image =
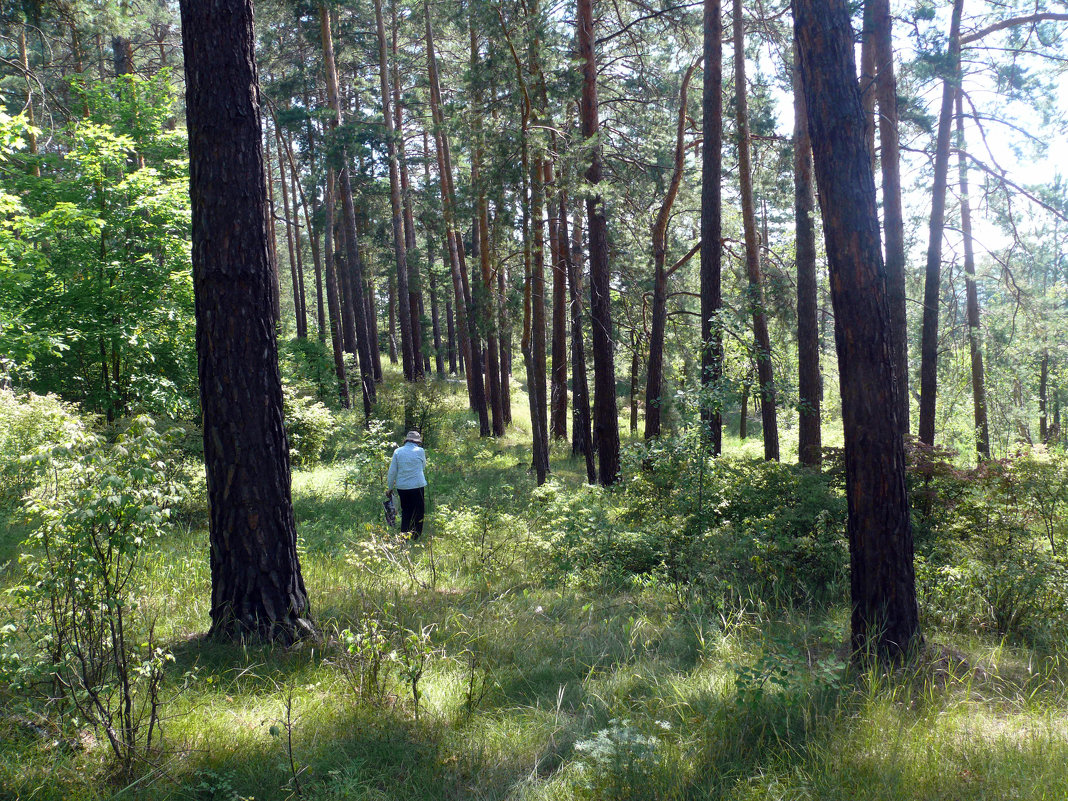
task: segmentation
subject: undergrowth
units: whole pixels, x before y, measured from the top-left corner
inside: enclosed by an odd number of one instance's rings
[[[1036,451],[977,471],[958,470],[946,454],[914,455],[912,473],[921,597],[928,648],[911,664],[895,671],[858,673],[847,667],[847,563],[844,493],[832,465],[822,473],[735,457],[701,462],[691,433],[628,449],[624,485],[608,490],[583,485],[584,465],[554,448],[552,481],[536,489],[522,435],[479,441],[456,385],[439,384],[417,391],[391,387],[379,394],[381,422],[365,430],[358,416],[315,409],[315,430],[334,431],[318,463],[310,449],[292,484],[303,572],[322,639],[285,649],[267,644],[209,642],[206,514],[197,463],[175,456],[169,476],[189,484],[169,522],[142,549],[138,607],[154,610],[153,635],[168,654],[159,691],[161,741],[133,775],[119,775],[98,726],[25,699],[7,677],[0,686],[0,797],[38,799],[725,799],[1051,799],[1068,797],[1062,554],[1062,498],[1050,491],[1064,456]],[[384,526],[380,502],[390,450],[415,419],[425,427],[430,465],[426,536],[415,545]],[[4,600],[0,666],[9,678],[26,651],[18,609]],[[33,524],[9,505],[3,545],[15,554]],[[8,589],[26,579],[13,561],[0,575]],[[10,480],[32,488],[32,474],[9,469]]]

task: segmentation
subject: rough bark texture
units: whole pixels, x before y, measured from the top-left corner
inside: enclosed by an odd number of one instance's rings
[[[703,37],[704,80],[702,102],[702,158],[700,291],[702,352],[701,356],[703,393],[702,418],[709,428],[710,450],[717,456],[722,452],[722,414],[718,391],[722,376],[723,353],[721,331],[716,319],[722,306],[721,281],[722,254],[721,191],[722,165],[722,21],[720,0],[704,0]]]
[[[843,417],[851,574],[851,643],[855,661],[898,660],[921,641],[914,577],[912,532],[905,480],[904,445],[896,418],[896,386],[893,370],[890,319],[879,234],[874,179],[864,137],[864,117],[857,83],[848,2],[844,0],[794,0],[795,24],[829,264],[832,301],[834,307]]]
[[[602,170],[600,145],[596,144],[591,148],[590,163],[585,174],[589,190],[586,200],[588,227],[591,303],[591,318],[594,370],[593,438],[598,454],[598,481],[606,487],[620,479],[619,439],[610,294],[607,223],[603,201],[598,191]],[[586,142],[600,135],[599,115],[597,97],[597,70],[594,46],[594,20],[592,0],[577,0],[577,36],[583,79],[580,107],[581,133]]]
[[[968,335],[970,353],[976,452],[979,461],[988,460],[990,456],[990,439],[985,389],[985,382],[980,329],[980,316],[975,277],[975,262],[972,232],[965,136],[963,125],[963,111],[962,92],[958,91],[956,98],[956,113],[961,230],[963,239]],[[1044,430],[1041,439],[1047,441]]]
[[[797,288],[797,309],[799,420],[799,463],[817,467],[821,464],[822,452],[820,413],[822,394],[818,324],[815,229],[813,215],[814,211],[812,150],[808,130],[807,114],[795,47],[795,60],[793,81],[794,97],[794,169]]]
[[[763,299],[763,279],[760,266],[759,245],[753,197],[749,128],[746,89],[744,46],[741,0],[733,0],[733,26],[737,128],[738,132],[739,172],[748,282],[748,303],[752,314],[762,422],[765,460],[778,460],[779,454],[775,389],[772,365],[772,352]]]
[[[312,631],[307,595],[301,575],[291,499],[288,445],[283,423],[281,382],[271,304],[271,273],[261,125],[254,50],[253,12],[250,0],[183,0],[181,4],[189,145],[198,366],[210,515],[211,635],[222,637],[254,635],[289,641]]]
[[[898,418],[903,434],[908,434],[910,426],[908,343],[906,304],[904,231],[900,175],[900,149],[898,124],[897,91],[892,49],[892,19],[890,13],[889,0],[868,0],[872,7],[877,67],[876,77],[879,113],[879,129],[885,259],[893,341],[895,377],[898,383]]]
[[[941,287],[940,275],[946,194],[950,154],[950,137],[952,128],[953,102],[959,82],[960,58],[960,28],[963,0],[955,0],[952,13],[947,74],[944,83],[936,145],[932,199],[926,267],[921,345],[919,440],[928,445],[933,445],[935,435],[939,310]]]

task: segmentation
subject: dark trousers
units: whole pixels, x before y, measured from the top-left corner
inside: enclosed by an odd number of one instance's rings
[[[412,532],[412,539],[417,539],[422,533],[425,506],[424,493],[425,487],[413,489],[397,489],[401,507],[401,533]]]

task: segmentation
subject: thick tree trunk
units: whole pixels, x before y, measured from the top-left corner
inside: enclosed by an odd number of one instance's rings
[[[954,0],[949,41],[949,61],[943,87],[943,95],[936,144],[929,237],[926,266],[921,347],[919,440],[928,445],[934,445],[937,383],[938,336],[941,284],[940,277],[947,183],[949,166],[954,97],[959,86],[960,64],[960,29],[963,0]]]
[[[265,177],[254,49],[253,12],[250,0],[181,1],[181,12],[185,63],[187,124],[189,140],[198,367],[209,502],[212,636],[225,637],[256,635],[289,642],[313,631],[296,545],[296,529],[291,500],[288,444],[283,422],[281,382],[271,304],[271,270],[266,213]]]
[[[722,402],[719,394],[723,371],[723,353],[721,328],[716,318],[722,306],[721,283],[722,253],[721,195],[722,161],[722,21],[720,0],[704,0],[703,19],[703,49],[704,77],[702,101],[702,164],[700,282],[701,332],[701,378],[703,397],[701,408],[702,419],[709,429],[710,449],[715,456],[722,452]]]
[[[378,45],[380,87],[387,144],[393,241],[397,275],[398,303],[401,340],[401,359],[404,376],[409,381],[415,380],[421,372],[421,363],[417,366],[414,359],[412,318],[409,301],[407,251],[397,149],[397,133],[395,129],[390,97],[386,39],[381,4],[381,0],[374,0],[374,7]]]
[[[775,389],[772,365],[772,352],[763,299],[763,278],[761,273],[758,238],[753,197],[750,145],[741,0],[733,0],[733,27],[737,126],[738,130],[739,173],[748,283],[748,296],[753,322],[763,433],[765,460],[778,460],[779,454]]]
[[[880,155],[883,197],[883,225],[888,297],[890,306],[895,376],[898,386],[898,418],[903,434],[908,434],[910,427],[908,340],[906,305],[904,231],[900,176],[900,151],[898,122],[897,93],[892,44],[892,19],[890,13],[889,0],[866,0],[872,5],[877,67],[876,77],[879,112],[879,125]]]
[[[962,92],[958,90],[956,98],[956,115],[961,226],[964,248],[964,261],[966,288],[966,305],[973,399],[973,414],[977,457],[979,461],[990,460],[990,439],[985,390],[985,382],[980,327],[980,315],[975,278],[975,263],[971,219],[967,162],[965,154],[966,146],[963,122],[963,111]],[[1043,443],[1047,439],[1043,433]]]
[[[818,324],[815,227],[813,216],[814,209],[812,152],[799,65],[795,49],[793,84],[794,98],[794,171],[797,285],[797,309],[799,421],[799,463],[811,466],[820,466],[822,458],[820,415],[822,392]]]
[[[897,405],[889,311],[879,234],[874,178],[864,136],[864,114],[857,84],[849,6],[845,0],[794,0],[795,24],[817,181],[819,185],[835,317],[844,431],[852,614],[851,645],[855,661],[898,660],[921,642],[913,565],[913,544],[905,477],[904,446],[896,416]]]
[[[595,377],[593,413],[593,436],[598,454],[599,482],[607,487],[620,479],[619,439],[611,307],[611,287],[608,253],[607,223],[603,202],[598,189],[602,174],[601,148],[594,138],[600,136],[594,27],[592,0],[577,0],[577,36],[583,79],[580,107],[581,133],[586,142],[594,141],[585,177],[589,188],[586,201],[588,223],[591,303],[591,320]]]

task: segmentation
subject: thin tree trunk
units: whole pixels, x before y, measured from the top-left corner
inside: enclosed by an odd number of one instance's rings
[[[265,177],[267,193],[268,211],[268,229],[272,276],[272,305],[276,329],[280,325],[281,317],[280,283],[276,239],[276,232],[274,221],[276,214],[273,187],[271,154],[268,140],[263,146],[265,163]]]
[[[889,0],[866,0],[872,5],[877,67],[876,73],[879,115],[880,160],[881,164],[884,238],[888,297],[890,307],[895,379],[898,385],[898,419],[903,434],[908,434],[910,427],[908,344],[906,305],[904,231],[900,175],[900,151],[898,121],[897,94],[892,42],[892,19],[890,13]]]
[[[343,220],[347,273],[350,278],[346,283],[351,291],[351,304],[356,348],[358,353],[365,421],[369,420],[376,393],[373,377],[372,357],[369,343],[368,324],[375,323],[366,319],[361,263],[359,257],[355,215],[347,154],[342,147],[342,167],[339,174],[340,191],[342,200]],[[340,104],[329,13],[327,6],[323,3],[320,7],[320,23],[327,83],[328,100],[331,111],[330,125],[333,130],[340,124]]]
[[[351,408],[344,354],[340,302],[336,271],[334,263],[334,243],[335,179],[332,169],[328,167],[326,181],[327,185],[324,209],[326,293],[329,310],[331,340],[333,352],[335,371],[338,382],[340,403],[343,408]]]
[[[958,90],[956,98],[956,115],[961,226],[964,248],[964,259],[968,334],[970,354],[976,448],[978,461],[990,460],[990,446],[980,328],[980,315],[975,278],[975,265],[970,206],[967,162],[965,154],[966,146],[963,122],[963,111],[962,92]],[[1043,443],[1047,439],[1043,431]]]
[[[813,216],[814,211],[812,151],[799,64],[795,47],[793,84],[794,98],[794,171],[797,285],[797,302],[799,441],[799,463],[818,467],[823,459],[820,421],[822,394],[818,324],[815,227]]]
[[[284,221],[293,292],[296,329],[297,338],[307,338],[307,319],[302,304],[302,292],[296,264],[296,257],[289,200],[289,193],[285,163],[285,156],[280,129],[275,125],[275,137],[278,156],[279,180],[282,193]]]
[[[583,289],[581,283],[581,206],[575,212],[572,241],[567,265],[571,326],[571,357],[573,381],[572,455],[583,454],[586,466],[588,484],[595,484],[597,480],[594,448],[591,430],[591,419],[582,316]],[[567,196],[562,194],[562,208],[561,219],[566,219]]]
[[[700,288],[701,324],[701,379],[703,398],[701,405],[702,419],[709,429],[711,450],[714,455],[722,453],[722,422],[720,388],[723,371],[722,331],[717,318],[722,306],[721,285],[722,251],[721,198],[722,162],[722,16],[720,0],[704,0],[703,17],[703,55],[704,67],[702,132],[703,136],[702,159]]]
[[[388,351],[391,364],[397,364],[398,360],[396,318],[397,293],[396,286],[396,277],[394,273],[390,272],[387,279],[388,303]]]
[[[422,378],[430,369],[423,352],[423,303],[418,262],[410,256],[415,253],[417,246],[405,144],[403,107],[400,89],[400,77],[397,39],[399,27],[397,20],[397,0],[391,3],[392,28],[393,86],[395,126],[402,201],[404,216],[404,225],[408,262],[408,300],[411,328],[414,371],[417,378]]]
[[[551,159],[545,159],[545,180],[549,193],[549,227],[552,285],[551,361],[550,404],[550,436],[555,439],[567,440],[567,418],[568,396],[567,386],[566,271],[562,256],[561,225],[559,209],[559,188],[555,184]],[[554,132],[552,138],[554,153],[558,150],[557,139]]]
[[[898,661],[921,643],[913,564],[913,543],[905,476],[904,446],[896,416],[897,407],[889,313],[880,242],[874,178],[864,136],[864,115],[856,79],[853,38],[848,0],[794,0],[795,34],[799,54],[826,240],[837,341],[844,436],[851,593],[851,645],[855,662]]]
[[[441,107],[441,96],[428,1],[424,0],[427,57],[430,89],[430,104],[434,123],[442,190],[442,206],[447,235],[457,307],[457,322],[466,363],[470,405],[478,417],[481,437],[489,436],[491,430],[486,401],[481,363],[481,355],[462,239],[456,224],[455,195],[451,158]]]
[[[588,222],[591,302],[591,319],[595,376],[593,417],[594,439],[598,453],[599,481],[605,487],[620,480],[618,414],[616,395],[611,306],[611,287],[608,253],[607,223],[603,201],[599,193],[602,169],[600,144],[594,138],[600,136],[600,129],[596,79],[597,73],[592,0],[577,0],[577,34],[579,57],[582,64],[583,80],[580,108],[581,131],[584,142],[594,141],[585,178],[589,189],[586,200]]]
[[[481,81],[478,75],[480,56],[474,20],[469,20],[470,60],[472,79],[471,129],[473,144],[471,168],[471,185],[476,198],[476,216],[473,239],[477,244],[481,277],[481,292],[476,294],[476,309],[483,328],[486,342],[486,375],[487,403],[491,414],[493,436],[504,436],[505,428],[501,391],[497,315],[495,295],[496,291],[492,272],[488,202],[485,181],[482,175],[482,163],[484,142],[481,107],[483,102]]]
[[[654,285],[652,311],[652,326],[649,342],[649,356],[647,372],[646,399],[645,438],[650,439],[661,434],[661,411],[663,376],[663,353],[665,344],[667,316],[667,280],[674,268],[669,271],[666,266],[668,226],[674,202],[677,196],[684,172],[685,160],[685,131],[688,119],[687,112],[687,102],[689,83],[700,59],[689,67],[684,76],[681,87],[679,108],[677,116],[674,168],[665,196],[651,230],[654,265]]]
[[[387,143],[394,252],[396,261],[399,318],[401,339],[401,358],[404,376],[409,381],[416,380],[422,370],[421,361],[417,366],[414,358],[413,331],[408,283],[407,244],[404,229],[404,218],[399,171],[397,137],[391,105],[386,38],[381,4],[381,0],[373,0],[378,41],[379,70],[381,98]]]
[[[1043,347],[1040,362],[1040,371],[1038,397],[1039,405],[1039,436],[1041,444],[1048,444],[1049,434],[1047,410],[1049,406],[1048,400],[1049,378],[1049,364],[1050,358],[1048,348]]]
[[[632,354],[630,370],[630,417],[629,421],[631,434],[637,433],[638,428],[638,411],[639,375],[641,359],[640,357],[641,351],[639,338],[636,329],[631,334],[631,343]]]
[[[765,460],[778,460],[779,453],[776,406],[771,344],[764,307],[763,289],[753,196],[749,129],[741,0],[733,0],[733,34],[734,43],[736,107],[737,118],[740,186],[748,281],[748,302],[752,312],[765,456]]]
[[[944,227],[946,193],[949,165],[954,96],[959,85],[960,67],[960,29],[963,0],[955,0],[952,13],[949,46],[949,61],[943,91],[936,145],[932,200],[926,268],[921,346],[921,370],[919,440],[929,446],[934,445],[937,384],[937,360],[942,247]]]

